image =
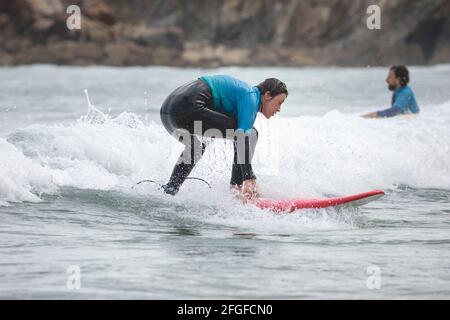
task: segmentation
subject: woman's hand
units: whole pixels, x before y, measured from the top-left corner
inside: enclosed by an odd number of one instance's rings
[[[260,197],[260,194],[259,189],[256,184],[256,180],[255,179],[251,179],[249,180],[245,180],[243,183],[242,187],[239,185],[230,185],[230,190],[233,196],[240,201],[245,204],[248,201],[253,201]]]
[[[260,194],[259,189],[256,184],[256,179],[250,179],[248,180],[244,180],[243,183],[242,190],[242,194],[245,199],[250,201],[255,200],[260,197]]]

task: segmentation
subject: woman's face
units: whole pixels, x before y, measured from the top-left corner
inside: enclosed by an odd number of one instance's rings
[[[281,106],[285,100],[287,96],[284,93],[276,95],[277,96],[272,97],[269,92],[266,92],[262,97],[262,104],[261,111],[266,118],[268,119],[272,117],[275,114],[280,111]]]

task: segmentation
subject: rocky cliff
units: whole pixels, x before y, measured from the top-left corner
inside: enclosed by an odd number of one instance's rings
[[[377,1],[355,0],[136,0],[129,1],[72,0],[0,0],[0,64],[42,63],[73,64],[141,65],[157,64],[181,66],[263,65],[343,65],[360,66],[369,65],[450,63],[450,0],[381,0]],[[376,3],[381,9],[381,30],[369,30],[366,25],[367,7]],[[81,30],[68,30],[66,7],[76,3],[81,9]]]

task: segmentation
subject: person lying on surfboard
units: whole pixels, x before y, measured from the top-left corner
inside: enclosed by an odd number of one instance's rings
[[[420,110],[412,90],[408,85],[409,81],[409,72],[406,66],[392,66],[389,71],[386,81],[388,84],[388,89],[394,92],[393,94],[390,108],[380,111],[369,113],[361,117],[367,118],[377,118],[392,117],[401,114],[411,113],[416,114],[420,112]]]
[[[214,75],[201,77],[174,90],[165,100],[160,111],[161,120],[167,131],[185,146],[174,167],[168,183],[162,186],[165,193],[175,195],[204,153],[206,146],[201,140],[202,137],[218,137],[232,139],[234,143],[234,156],[231,175],[230,186],[232,192],[244,199],[254,199],[260,197],[251,163],[258,137],[258,132],[253,126],[259,111],[268,119],[279,111],[288,94],[286,84],[275,78],[268,78],[256,86],[252,86],[238,79],[225,75]]]

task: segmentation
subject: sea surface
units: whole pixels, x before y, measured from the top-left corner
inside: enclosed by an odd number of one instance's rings
[[[421,109],[421,114],[374,120],[360,118],[361,114],[387,108],[392,97],[385,82],[388,68],[236,68],[204,69],[157,67],[66,67],[47,65],[0,67],[0,298],[13,299],[393,299],[450,299],[450,65],[411,68],[411,84]],[[153,182],[136,185],[138,180],[149,179],[165,184],[183,147],[165,131],[159,118],[159,109],[166,96],[178,86],[206,74],[229,74],[255,85],[269,77],[276,77],[287,83],[289,95],[278,116],[268,120],[258,115],[256,123],[260,136],[254,160],[254,167],[263,196],[276,199],[339,196],[379,189],[386,191],[385,197],[357,209],[335,210],[305,210],[290,214],[277,215],[236,201],[229,193],[232,145],[221,139],[211,141],[204,156],[191,175],[209,181],[211,188],[197,179],[186,181],[177,197],[164,195]]]

